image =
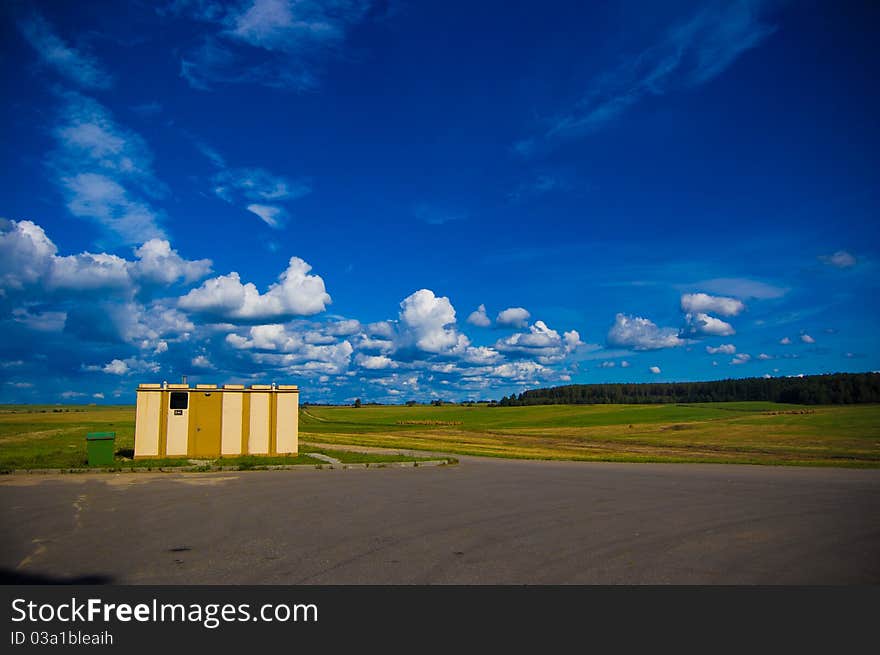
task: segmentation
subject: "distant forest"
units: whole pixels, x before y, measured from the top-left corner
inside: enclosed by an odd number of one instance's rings
[[[670,403],[724,402],[743,401],[768,401],[806,405],[827,404],[880,403],[880,373],[836,373],[798,377],[729,379],[703,382],[660,383],[621,383],[570,385],[532,390],[502,398],[497,404],[504,406],[543,405],[549,404]]]

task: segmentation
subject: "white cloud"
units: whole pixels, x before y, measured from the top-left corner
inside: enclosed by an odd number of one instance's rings
[[[372,3],[324,0],[306,2],[294,0],[251,0],[244,4],[226,5],[218,3],[176,3],[167,8],[166,13],[188,15],[194,19],[216,25],[217,31],[203,38],[201,46],[187,53],[181,61],[181,74],[194,89],[205,90],[218,83],[251,83],[304,90],[316,87],[322,61],[336,55],[351,27],[365,18]]]
[[[730,363],[734,365],[738,365],[747,363],[752,359],[750,354],[743,353],[739,353],[733,358]]]
[[[101,89],[111,87],[113,80],[94,57],[69,45],[57,35],[49,23],[41,15],[33,14],[31,17],[19,23],[19,29],[43,62],[71,81],[82,87]]]
[[[804,343],[811,344],[815,343],[815,339],[808,334],[803,334],[800,336],[800,340]]]
[[[627,361],[625,360],[620,363],[621,368],[628,368],[630,365],[631,364]]]
[[[75,216],[94,220],[116,235],[123,242],[132,244],[165,236],[158,224],[160,215],[145,198],[164,194],[165,186],[155,178],[152,168],[152,155],[143,138],[116,123],[107,109],[94,100],[72,92],[60,93],[62,103],[61,120],[53,132],[57,145],[48,162],[50,169],[63,190],[69,211]]]
[[[123,375],[129,371],[129,367],[125,361],[118,359],[113,359],[112,361],[104,366],[102,370],[106,373],[117,375]]]
[[[643,100],[707,82],[721,73],[746,51],[757,46],[774,31],[774,27],[762,21],[756,3],[717,3],[702,7],[688,20],[672,26],[656,44],[638,54],[623,58],[618,65],[597,77],[586,95],[573,105],[570,110],[545,121],[543,127],[530,137],[521,140],[514,145],[514,150],[527,157],[542,148],[549,148],[560,142],[582,137],[600,129]]]
[[[334,336],[349,336],[357,334],[363,327],[359,321],[355,319],[345,319],[326,324],[323,328],[325,333]]]
[[[733,354],[736,352],[736,348],[734,344],[723,344],[717,347],[706,346],[706,352],[710,354]]]
[[[468,347],[462,357],[463,361],[471,364],[486,365],[495,363],[502,358],[501,354],[493,348],[482,346],[477,347]]]
[[[252,355],[253,365],[274,367],[286,374],[310,377],[317,377],[321,375],[338,375],[345,372],[349,365],[353,349],[351,343],[346,340],[339,343],[327,345],[317,345],[305,344],[295,352],[285,353],[277,353],[257,352]]]
[[[715,278],[687,286],[699,287],[711,292],[748,299],[773,299],[782,297],[790,290],[786,287],[778,286],[747,278]]]
[[[498,351],[523,353],[535,358],[542,364],[548,364],[560,360],[583,344],[577,331],[566,332],[561,338],[558,332],[550,328],[542,321],[536,321],[529,329],[528,333],[517,333],[497,341],[495,347]]]
[[[685,315],[686,326],[685,331],[690,334],[709,336],[729,336],[735,334],[734,328],[729,324],[715,317],[710,316],[704,313],[689,313]]]
[[[538,363],[530,361],[518,361],[514,362],[510,362],[493,367],[490,372],[491,376],[517,381],[532,381],[542,376],[546,376],[550,374],[551,370],[544,366]]]
[[[185,310],[232,319],[257,320],[299,315],[311,315],[325,310],[331,299],[325,290],[323,279],[319,276],[308,274],[312,267],[300,258],[291,257],[288,267],[279,277],[279,282],[272,284],[265,294],[260,294],[253,283],[242,284],[238,272],[210,279],[178,300],[178,305]]]
[[[765,353],[761,353],[758,355],[758,359],[764,361],[769,360],[774,358],[772,356]]]
[[[857,263],[857,258],[847,251],[840,250],[830,255],[823,255],[819,257],[820,261],[829,265],[839,268],[849,268],[855,266]]]
[[[17,308],[12,310],[11,314],[14,321],[25,326],[30,329],[41,332],[60,332],[64,328],[66,321],[67,313],[63,311],[33,311],[29,308]]]
[[[62,176],[60,181],[67,198],[67,209],[75,216],[94,220],[115,233],[126,243],[136,243],[143,238],[164,238],[164,232],[158,225],[158,214],[146,203],[133,199],[131,195],[121,184],[104,174],[89,172]]]
[[[203,276],[210,271],[211,260],[190,261],[183,258],[166,241],[154,239],[135,249],[135,260],[127,260],[113,254],[84,252],[76,255],[59,256],[55,245],[40,226],[30,221],[0,221],[0,291],[21,291],[29,287],[39,287],[46,291],[81,291],[132,292],[141,284],[170,284],[180,280],[190,282]]]
[[[653,374],[659,374],[662,372],[661,371],[660,367],[656,366],[651,366],[650,368],[649,366],[649,371]]]
[[[247,206],[248,211],[256,215],[268,225],[273,228],[280,229],[286,220],[287,216],[285,211],[282,207],[254,203]]]
[[[203,369],[213,369],[214,366],[207,356],[203,355],[199,355],[191,359],[191,363],[193,367]]]
[[[778,342],[782,345],[790,345],[792,342],[790,338],[788,337],[784,337]]]
[[[278,202],[295,199],[308,195],[311,191],[311,186],[304,180],[292,181],[282,176],[274,174],[262,168],[226,168],[223,159],[212,150],[207,150],[211,155],[206,154],[212,161],[222,169],[213,178],[215,194],[225,200],[230,201],[236,195],[246,199],[258,202]]]
[[[736,316],[744,310],[745,306],[743,302],[734,298],[719,296],[713,296],[702,293],[692,293],[681,295],[681,308],[683,312],[690,313],[709,313],[716,314],[727,317],[732,316]]]
[[[491,324],[491,320],[487,314],[485,305],[481,304],[477,309],[468,316],[467,321],[469,323],[479,327],[487,327]]]
[[[358,354],[355,358],[355,362],[363,368],[373,370],[388,369],[397,367],[397,363],[392,360],[388,357],[383,355],[375,356],[370,356],[362,354]]]
[[[599,368],[614,368],[617,364],[613,361],[604,361],[599,364]]]
[[[155,283],[168,285],[180,280],[186,283],[191,283],[211,273],[211,259],[206,259],[191,261],[182,258],[177,251],[172,249],[168,240],[152,239],[134,250],[137,261],[129,265],[133,277],[140,280]]]
[[[608,343],[612,345],[632,348],[636,350],[651,350],[682,346],[685,342],[678,335],[678,331],[672,328],[660,328],[654,323],[646,318],[630,316],[618,313],[615,318],[615,323],[610,329],[607,336]]]
[[[100,399],[104,399],[104,394],[100,392],[97,392],[92,395],[93,398]]]
[[[447,297],[437,297],[431,290],[421,289],[404,299],[400,304],[401,310],[399,314],[404,342],[413,341],[417,348],[426,352],[437,353],[464,352],[471,341],[455,329],[456,315],[454,308]]]
[[[526,309],[519,307],[513,307],[500,311],[495,319],[498,325],[521,328],[526,327],[530,314]]]
[[[220,171],[213,176],[212,181],[214,194],[226,202],[244,207],[274,229],[282,229],[289,219],[288,212],[281,204],[303,197],[311,193],[311,185],[305,180],[292,181],[261,168],[227,168],[226,162],[221,155],[206,145],[197,141],[196,146]]]

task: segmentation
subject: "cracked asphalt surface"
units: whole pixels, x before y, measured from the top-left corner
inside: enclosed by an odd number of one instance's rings
[[[743,466],[545,462],[462,457],[458,466],[353,470],[256,471],[193,474],[11,475],[0,478],[0,568],[7,581],[89,581],[132,584],[880,584],[880,470]]]

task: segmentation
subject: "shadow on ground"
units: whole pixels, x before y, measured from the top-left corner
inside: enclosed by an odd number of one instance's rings
[[[109,576],[98,574],[75,577],[56,577],[45,575],[29,573],[5,569],[0,569],[0,584],[7,585],[96,585],[109,584],[113,583],[113,578]]]

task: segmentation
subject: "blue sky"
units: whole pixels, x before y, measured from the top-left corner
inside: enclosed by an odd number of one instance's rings
[[[880,16],[871,3],[739,2],[502,3],[179,0],[171,2],[5,3],[2,11],[2,184],[0,196],[0,402],[132,402],[138,381],[296,383],[310,402],[481,399],[562,383],[671,381],[880,369],[877,303],[880,56],[869,28]]]

